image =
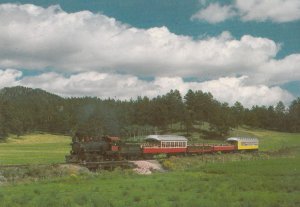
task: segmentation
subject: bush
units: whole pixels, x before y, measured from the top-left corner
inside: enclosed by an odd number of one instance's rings
[[[167,159],[162,162],[163,167],[170,170],[174,170],[175,168],[175,164],[169,159]]]
[[[3,176],[1,172],[0,173],[0,185],[3,183],[7,182],[7,179]]]
[[[0,183],[5,181],[6,182],[12,182],[31,181],[42,180],[52,178],[71,176],[72,175],[76,177],[77,175],[84,176],[89,176],[93,174],[87,169],[83,167],[74,166],[70,165],[29,165],[31,166],[21,167],[10,167],[4,168],[2,169],[2,173],[0,175]]]

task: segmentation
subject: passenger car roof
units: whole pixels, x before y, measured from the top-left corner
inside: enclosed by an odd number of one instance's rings
[[[150,135],[146,137],[145,140],[148,141],[152,140],[157,141],[187,141],[187,139],[185,137],[176,135]]]
[[[226,140],[228,141],[257,141],[258,143],[258,139],[257,138],[243,137],[231,137]]]

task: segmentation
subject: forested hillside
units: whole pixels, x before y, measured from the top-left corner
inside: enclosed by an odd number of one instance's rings
[[[157,130],[167,131],[175,124],[180,125],[187,135],[195,129],[193,124],[209,123],[209,127],[207,133],[212,136],[226,136],[231,128],[243,125],[281,131],[294,132],[300,132],[300,98],[292,102],[290,106],[285,106],[281,101],[275,106],[254,106],[250,109],[244,108],[241,103],[237,102],[232,106],[215,100],[211,94],[200,91],[190,91],[186,94],[181,94],[176,90],[163,95],[151,99],[147,97],[139,97],[135,100],[125,101],[121,101],[112,99],[104,100],[95,97],[71,98],[64,98],[39,89],[35,89],[20,87],[13,87],[0,89],[0,138],[4,138],[9,134],[13,134],[20,135],[26,133],[38,131],[44,132],[64,134],[71,134],[78,130],[88,133],[101,135],[108,134],[122,136],[130,136],[142,133],[152,133]]]

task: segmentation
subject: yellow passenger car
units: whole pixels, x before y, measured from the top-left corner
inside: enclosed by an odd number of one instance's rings
[[[256,138],[252,138],[236,137],[230,137],[232,138],[228,138],[227,141],[228,142],[235,145],[236,146],[236,150],[258,150],[259,146],[259,140]]]

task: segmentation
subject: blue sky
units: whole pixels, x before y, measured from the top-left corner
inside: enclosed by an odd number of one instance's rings
[[[258,4],[253,0],[244,2],[240,0],[233,1],[165,0],[101,0],[68,0],[60,1],[46,0],[32,1],[20,0],[16,1],[0,1],[4,5],[14,5],[14,17],[9,16],[12,11],[4,6],[1,11],[10,23],[7,30],[7,36],[0,36],[0,43],[15,38],[10,45],[1,49],[13,50],[4,54],[6,58],[0,61],[0,86],[22,85],[42,88],[66,96],[93,95],[101,97],[115,97],[123,99],[140,95],[155,96],[175,87],[184,93],[188,88],[209,91],[219,100],[229,102],[240,101],[245,104],[273,104],[281,99],[287,104],[300,94],[300,16],[300,4],[298,0],[286,0],[262,1]],[[25,27],[27,17],[40,19],[35,21],[28,20],[33,28],[50,23],[45,28],[52,32],[57,29],[57,36],[49,36],[40,40],[48,43],[44,45],[36,39],[37,31],[25,29],[25,37],[35,37],[29,44],[34,46],[28,49],[23,39],[11,30],[13,22],[17,22],[16,31],[22,31]],[[116,44],[111,46],[106,41],[98,43],[98,38],[105,37],[105,27],[112,33],[116,32],[117,37]],[[67,25],[65,30],[48,21],[54,17],[63,19],[58,22],[71,21],[72,26]],[[83,15],[74,15],[79,19],[74,22],[68,19],[73,15],[86,10],[91,12]],[[41,9],[37,17],[24,3]],[[67,38],[62,33],[71,36],[69,44],[59,38]],[[75,55],[79,50],[86,59],[81,60]],[[116,81],[120,83],[121,88],[109,86]],[[26,18],[17,18],[18,14],[23,15],[24,7],[26,11]],[[60,5],[57,11],[49,9],[52,5]],[[97,48],[102,51],[107,50],[106,54],[97,54]],[[14,52],[13,42],[20,43]],[[104,26],[103,30],[98,30],[94,28]],[[71,87],[77,81],[82,84]],[[84,37],[81,44],[78,36]],[[79,44],[72,46],[71,40]],[[46,47],[41,51],[35,47]],[[108,23],[112,19],[118,23]],[[86,25],[78,25],[81,20]],[[65,61],[57,59],[65,56]],[[46,80],[53,80],[50,85]],[[119,91],[126,86],[127,90]],[[165,47],[159,51],[159,46]],[[58,84],[66,81],[65,85]],[[88,42],[94,38],[95,42]],[[75,60],[70,56],[76,56]]]

